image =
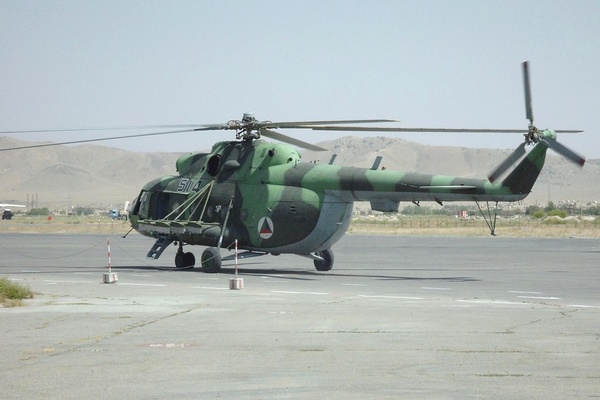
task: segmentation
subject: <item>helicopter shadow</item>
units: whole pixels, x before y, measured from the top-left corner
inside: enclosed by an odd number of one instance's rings
[[[238,267],[238,274],[245,275],[267,275],[274,278],[305,280],[317,280],[325,277],[340,278],[365,278],[386,281],[391,281],[395,280],[400,281],[412,281],[457,282],[478,282],[482,280],[473,277],[463,276],[435,277],[422,277],[375,273],[371,274],[367,273],[346,273],[339,270],[332,272],[333,271],[324,272],[304,270],[276,269],[261,269],[242,267]],[[235,275],[235,268],[229,267],[222,267],[220,272],[224,274]],[[429,272],[440,271],[440,269],[434,269],[430,270],[418,270],[422,272]]]
[[[258,276],[269,276],[270,278],[305,281],[312,281],[330,278],[364,278],[385,281],[421,281],[444,282],[478,282],[482,280],[473,277],[465,276],[413,276],[399,275],[392,273],[387,274],[381,273],[356,273],[342,272],[341,270],[324,272],[306,270],[292,269],[259,268],[267,263],[260,262],[254,262],[252,263],[245,263],[237,268],[237,275]],[[112,270],[155,271],[162,271],[184,273],[188,272],[205,274],[199,267],[193,267],[177,268],[168,266],[133,265],[135,266],[112,266]],[[220,270],[220,275],[235,275],[235,265],[227,263]],[[429,270],[417,270],[423,273],[431,272],[448,271],[436,268]]]

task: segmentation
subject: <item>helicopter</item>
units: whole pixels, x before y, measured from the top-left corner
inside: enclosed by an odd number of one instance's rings
[[[475,201],[494,236],[496,216],[491,214],[489,203],[522,201],[530,192],[543,167],[547,150],[552,149],[574,163],[584,166],[585,158],[556,141],[557,133],[576,133],[580,130],[539,130],[534,124],[529,81],[528,62],[522,64],[525,95],[526,116],[529,121],[528,130],[502,129],[459,129],[362,126],[366,124],[398,122],[385,119],[283,122],[261,121],[248,112],[239,120],[231,120],[224,124],[160,126],[186,129],[118,137],[113,139],[188,132],[235,130],[236,140],[215,143],[209,153],[194,153],[180,157],[176,162],[176,174],[156,178],[144,185],[129,207],[129,219],[132,229],[155,240],[146,257],[157,259],[170,244],[178,246],[174,262],[176,268],[190,268],[196,265],[194,253],[183,250],[186,245],[206,246],[200,258],[201,269],[209,274],[219,272],[223,262],[235,256],[221,257],[221,250],[235,245],[243,251],[238,257],[245,258],[267,255],[294,254],[312,259],[317,271],[330,271],[334,263],[332,247],[345,233],[350,225],[354,201],[370,202],[372,211],[398,212],[400,201],[420,202]],[[484,179],[414,173],[379,169],[377,162],[370,168],[336,166],[332,161],[323,164],[302,162],[298,147],[313,150],[326,150],[320,147],[279,133],[275,129],[307,129],[321,131],[410,132],[524,133],[525,141]],[[487,217],[478,202],[488,203]],[[18,149],[55,145],[47,144],[23,146]],[[282,143],[267,142],[262,137],[274,139]],[[96,141],[91,139],[56,144]],[[528,153],[524,148],[528,145],[534,145]]]

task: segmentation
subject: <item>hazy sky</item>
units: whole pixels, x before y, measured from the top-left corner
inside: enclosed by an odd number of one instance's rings
[[[521,69],[521,62],[529,59],[535,121],[538,128],[583,129],[585,134],[560,136],[559,141],[590,158],[600,158],[600,1],[420,1],[108,1],[0,1],[0,130],[11,130],[157,124],[220,123],[241,118],[244,112],[253,112],[257,118],[278,121],[294,120],[389,118],[401,120],[403,126],[466,128],[526,128]],[[192,151],[209,149],[214,141],[233,139],[233,132],[180,134],[154,139],[114,141],[102,144],[142,151]],[[522,140],[521,135],[401,134],[404,139],[430,144],[500,148],[515,148]],[[19,135],[20,139],[60,141],[98,136],[90,132],[73,134]],[[347,135],[338,132],[286,131],[311,143]]]

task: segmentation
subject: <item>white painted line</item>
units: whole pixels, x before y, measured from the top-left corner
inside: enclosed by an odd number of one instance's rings
[[[270,283],[289,283],[290,281],[285,279],[288,277],[278,276],[263,275],[259,277],[265,281],[263,282]]]
[[[455,301],[463,303],[480,304],[490,304],[511,305],[521,305],[530,306],[532,305],[524,302],[515,302],[499,300],[488,300],[484,299],[472,300],[458,299]]]
[[[576,305],[568,305],[568,307],[587,308],[600,308],[600,306],[586,305],[580,305],[574,304]]]
[[[291,291],[271,291],[271,293],[290,294],[301,294],[320,295],[329,295],[329,293],[319,292],[309,292]]]
[[[368,285],[364,284],[355,284],[343,283],[339,285],[344,286],[352,286],[361,287],[365,287]]]
[[[43,271],[35,270],[22,270],[21,273],[40,273]]]
[[[437,290],[448,291],[453,290],[449,288],[433,287],[422,287],[422,289],[427,290]]]
[[[139,286],[158,287],[164,287],[167,285],[163,284],[152,284],[134,283],[118,283],[119,286]]]
[[[358,296],[362,298],[387,299],[393,299],[412,300],[423,300],[423,298],[419,297],[396,296],[387,295],[360,295]]]
[[[271,279],[277,279],[273,282],[288,282],[288,281],[284,279],[289,278],[289,276],[277,275],[263,275],[259,277],[266,280]]]
[[[219,287],[212,287],[200,286],[191,287],[194,289],[199,289],[216,290],[229,290],[229,288]]]
[[[555,297],[551,297],[533,296],[516,296],[519,298],[530,299],[549,300],[558,300],[562,298]]]
[[[509,293],[520,294],[542,294],[542,292],[526,291],[509,291]]]

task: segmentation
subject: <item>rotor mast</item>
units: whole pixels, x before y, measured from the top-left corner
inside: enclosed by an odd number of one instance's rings
[[[226,125],[226,129],[236,130],[236,139],[245,141],[246,142],[250,142],[261,137],[260,133],[260,129],[256,123],[258,122],[255,117],[252,113],[244,113],[242,119],[243,120],[232,120],[228,121]]]

